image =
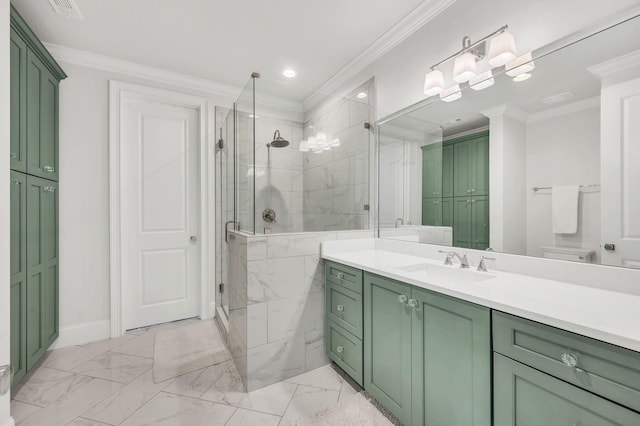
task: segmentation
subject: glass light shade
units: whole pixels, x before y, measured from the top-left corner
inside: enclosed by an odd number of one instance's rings
[[[522,73],[524,74],[520,74],[513,78],[513,80],[517,82],[521,82],[529,79],[532,75],[529,73]]]
[[[315,149],[318,145],[316,138],[314,136],[310,136],[307,141],[307,146],[311,149]]]
[[[319,144],[326,142],[327,138],[327,136],[325,132],[318,132],[316,136],[316,139]]]
[[[310,151],[310,146],[309,148],[308,143],[306,140],[302,140],[304,141],[301,141],[299,147],[299,151],[303,152],[307,152]]]
[[[462,83],[468,81],[472,78],[476,76],[477,72],[476,62],[475,57],[472,53],[468,52],[456,58],[454,63],[453,74],[453,79],[458,83]]]
[[[493,67],[498,67],[504,65],[515,58],[517,54],[516,46],[514,37],[509,31],[505,31],[491,39],[488,54],[488,62]]]
[[[506,64],[506,74],[511,77],[515,77],[521,74],[529,73],[535,69],[535,65],[533,61],[531,51],[525,54]]]
[[[474,90],[479,91],[494,85],[495,81],[492,74],[491,69],[484,72],[469,80],[470,87]]]
[[[331,146],[334,147],[338,147],[342,144],[341,143],[339,138],[336,138],[331,141]]]
[[[320,154],[324,152],[325,151],[321,148],[317,148],[319,149],[315,149],[311,151],[315,154]]]
[[[436,69],[429,72],[425,75],[424,94],[428,96],[433,96],[438,94],[443,91],[444,85],[444,77],[442,71]]]
[[[461,98],[462,96],[461,90],[459,85],[455,85],[450,87],[446,89],[439,94],[440,99],[445,102],[452,102]]]

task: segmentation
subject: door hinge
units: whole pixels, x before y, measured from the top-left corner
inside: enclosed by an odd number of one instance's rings
[[[370,129],[372,128],[371,124],[368,122],[364,122],[364,128],[369,130]]]
[[[219,286],[219,293],[223,293],[224,291],[224,283],[220,283]]]
[[[220,138],[217,143],[218,150],[219,149],[223,149],[224,147],[224,140],[221,138]]]

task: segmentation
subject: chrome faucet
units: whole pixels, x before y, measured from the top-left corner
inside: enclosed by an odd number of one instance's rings
[[[466,253],[461,256],[457,253],[453,251],[443,251],[439,250],[440,253],[446,253],[447,255],[444,264],[447,265],[453,265],[452,259],[455,257],[460,261],[460,268],[465,269],[469,268],[469,263]]]
[[[486,256],[481,256],[480,259],[480,261],[477,268],[477,271],[486,272],[487,272],[487,268],[485,262],[485,260],[495,260],[495,258],[485,257]]]
[[[398,221],[400,221],[400,224],[401,226],[404,225],[404,221],[403,218],[398,218],[396,219],[395,220],[395,228],[398,228]]]

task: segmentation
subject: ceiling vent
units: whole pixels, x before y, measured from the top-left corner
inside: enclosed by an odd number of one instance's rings
[[[78,8],[74,0],[49,0],[49,1],[55,12],[69,18],[84,19]]]

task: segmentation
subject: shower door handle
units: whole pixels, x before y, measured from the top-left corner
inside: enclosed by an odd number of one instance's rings
[[[228,243],[229,241],[230,234],[229,233],[228,225],[231,224],[235,224],[236,222],[232,220],[231,221],[227,221],[225,224],[225,243]],[[230,236],[233,237],[233,236],[234,235]]]

